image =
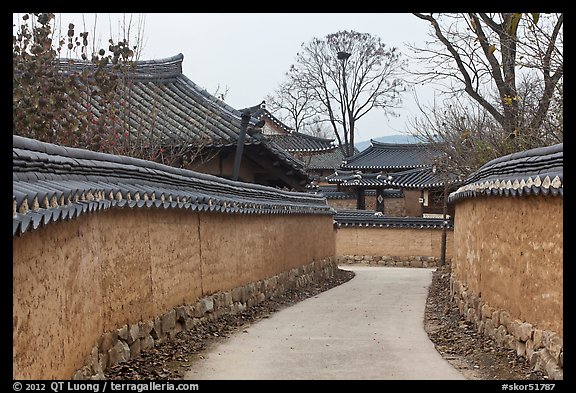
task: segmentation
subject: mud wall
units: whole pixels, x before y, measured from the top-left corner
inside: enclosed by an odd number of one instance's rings
[[[336,256],[382,256],[405,257],[423,256],[430,257],[440,257],[441,251],[442,229],[391,228],[353,227],[341,227],[336,230]],[[453,237],[453,230],[447,230],[446,253],[447,258],[452,257]]]
[[[563,198],[548,196],[529,196],[520,198],[501,197],[479,198],[471,198],[460,201],[456,206],[454,244],[453,273],[456,280],[462,284],[492,307],[508,311],[513,319],[530,322],[542,329],[554,331],[562,335],[563,327]]]
[[[335,253],[334,234],[331,215],[248,215],[192,212],[182,210],[114,209],[68,221],[58,222],[13,239],[13,379],[68,379],[81,367],[104,333],[119,327],[151,320],[177,306],[195,303],[198,299],[222,291],[243,286],[313,262],[333,257]]]

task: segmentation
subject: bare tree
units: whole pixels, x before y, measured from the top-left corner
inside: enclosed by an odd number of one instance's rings
[[[418,141],[430,144],[434,150],[444,152],[441,156],[442,168],[452,174],[463,178],[491,159],[509,153],[512,149],[511,140],[504,135],[504,131],[487,111],[479,103],[461,98],[454,98],[441,102],[435,102],[427,106],[423,106],[417,102],[422,115],[409,120],[410,127],[413,131],[412,134]]]
[[[539,132],[546,120],[550,106],[554,100],[555,90],[563,75],[563,14],[533,14],[511,13],[488,14],[484,13],[452,14],[428,14],[414,13],[415,16],[431,24],[435,40],[424,48],[412,47],[425,70],[418,73],[418,83],[439,82],[448,82],[447,91],[454,97],[465,93],[489,113],[510,138],[514,138],[525,132]],[[538,97],[531,97],[531,110],[522,112],[522,102],[528,98],[519,89],[518,83],[522,75],[531,75],[531,83],[537,83],[540,87],[530,93],[538,92]]]
[[[308,108],[299,112],[300,120],[304,114],[315,113],[319,122],[326,122],[330,125],[345,156],[354,155],[354,141],[356,122],[367,113],[376,108],[383,110],[386,115],[393,115],[401,101],[400,94],[404,89],[403,81],[398,78],[402,63],[399,51],[395,48],[387,48],[380,38],[369,34],[352,31],[340,31],[322,38],[314,38],[308,43],[302,44],[302,51],[296,56],[296,64],[291,66],[287,74],[288,81],[278,91],[276,102],[293,102],[292,95],[301,98],[301,108]],[[284,104],[283,109],[289,109]]]
[[[316,112],[316,108],[313,107],[312,96],[311,92],[299,88],[294,80],[289,77],[286,81],[282,82],[276,90],[274,94],[266,96],[266,103],[270,111],[278,114],[278,118],[282,121],[292,126],[295,131],[300,132],[305,132],[305,129],[315,122],[312,120],[317,116]]]
[[[436,151],[442,151],[443,166],[452,174],[465,177],[488,161],[495,158],[521,150],[558,143],[563,139],[561,83],[559,83],[547,117],[538,133],[528,129],[517,137],[511,138],[496,120],[482,105],[466,96],[458,97],[448,97],[444,100],[427,106],[421,105],[416,98],[421,115],[410,120],[412,135],[420,141],[430,143]],[[518,85],[518,93],[525,98],[518,104],[519,123],[524,123],[538,105],[540,94],[539,84],[533,82],[529,76],[525,75]]]
[[[320,116],[316,115],[311,120],[303,132],[316,137],[327,139],[334,139],[334,135],[333,131],[326,122],[321,120]]]

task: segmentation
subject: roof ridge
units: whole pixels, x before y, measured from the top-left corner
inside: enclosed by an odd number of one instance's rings
[[[127,63],[133,67],[132,71],[134,79],[164,79],[177,77],[178,75],[182,75],[182,65],[184,56],[181,52],[176,55],[160,59],[140,60],[130,61]],[[97,67],[92,61],[70,58],[59,58],[57,61],[60,68],[72,70],[78,70],[89,67]],[[108,66],[112,66],[110,63]]]
[[[139,60],[135,61],[135,63],[144,65],[147,64],[151,64],[172,63],[179,63],[181,64],[183,62],[184,56],[182,53],[178,53],[178,54],[164,58],[154,59],[143,60]]]
[[[325,138],[309,134],[293,130],[289,132],[292,134],[295,134],[304,136],[308,138],[320,141],[330,142],[334,142],[335,139],[333,138]]]
[[[413,143],[398,143],[382,142],[372,139],[370,139],[371,147],[390,147],[411,148],[422,148],[429,147],[433,145],[433,143],[425,143],[421,142]]]

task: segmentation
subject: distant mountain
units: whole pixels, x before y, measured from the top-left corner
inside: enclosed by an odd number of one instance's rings
[[[385,143],[399,143],[403,144],[410,143],[417,143],[418,141],[413,136],[401,134],[396,134],[394,135],[389,135],[375,138],[371,138],[374,140]],[[364,141],[356,143],[355,146],[357,149],[361,151],[365,149],[370,146],[370,140]]]

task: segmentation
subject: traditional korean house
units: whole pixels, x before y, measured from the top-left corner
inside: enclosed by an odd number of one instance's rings
[[[419,217],[438,216],[443,213],[444,191],[444,185],[446,181],[449,188],[454,187],[458,181],[456,177],[441,175],[436,169],[435,160],[442,154],[427,144],[399,144],[383,143],[372,140],[370,147],[344,161],[339,169],[326,178],[328,182],[337,185],[338,192],[353,192],[356,196],[356,208],[362,210],[367,209],[381,212],[386,215]],[[374,201],[368,193],[370,190],[375,191]]]
[[[183,54],[179,54],[169,58],[157,60],[137,61],[129,74],[125,76],[128,80],[126,95],[118,100],[117,105],[126,109],[123,125],[131,136],[141,136],[159,138],[169,149],[177,148],[183,160],[177,166],[226,178],[233,178],[235,155],[241,139],[242,141],[242,156],[237,173],[238,180],[281,188],[303,191],[310,180],[305,170],[304,163],[296,158],[263,133],[262,122],[248,113],[235,109],[197,85],[182,73]],[[77,70],[91,66],[86,63],[76,62],[64,62],[62,66],[64,70]],[[97,103],[93,101],[92,105],[97,107]],[[246,120],[243,125],[243,115]]]
[[[324,174],[322,170],[329,169],[330,173],[341,164],[343,157],[338,146],[334,143],[334,139],[323,138],[299,132],[288,126],[281,121],[266,109],[264,100],[261,104],[241,110],[242,111],[248,110],[254,118],[264,122],[262,129],[262,133],[267,138],[275,143],[298,160],[302,161],[305,165],[306,171],[313,180],[317,181]],[[326,167],[328,160],[330,166]]]

